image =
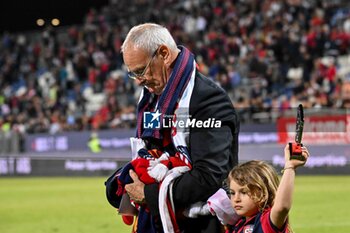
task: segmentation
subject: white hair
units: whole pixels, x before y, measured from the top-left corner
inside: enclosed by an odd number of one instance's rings
[[[121,52],[123,53],[127,47],[131,45],[136,47],[142,49],[150,54],[154,53],[159,47],[159,46],[163,45],[167,46],[171,50],[176,50],[177,46],[173,38],[168,29],[163,26],[157,24],[151,23],[145,23],[133,27],[128,33],[121,47]]]

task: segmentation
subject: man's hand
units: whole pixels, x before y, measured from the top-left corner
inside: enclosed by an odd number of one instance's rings
[[[125,189],[129,195],[131,200],[135,201],[137,203],[143,203],[145,202],[144,189],[145,184],[140,181],[137,175],[133,170],[129,170],[129,174],[133,180],[133,183],[132,183],[125,185]]]

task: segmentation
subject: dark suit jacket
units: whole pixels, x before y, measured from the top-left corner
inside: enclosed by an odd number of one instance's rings
[[[239,122],[238,117],[229,98],[224,90],[216,85],[211,79],[205,77],[199,73],[196,73],[195,84],[191,98],[189,111],[191,118],[206,120],[210,118],[214,118],[221,121],[221,128],[212,128],[210,129],[190,128],[189,148],[193,169],[177,178],[174,183],[173,190],[173,196],[176,211],[189,207],[190,205],[199,201],[205,201],[221,187],[229,172],[238,162],[238,144]],[[178,223],[183,232],[189,233],[204,232],[212,233],[219,232],[222,227],[216,217],[210,216],[206,216],[193,219],[182,217],[178,217]],[[145,198],[153,216],[159,216],[158,203],[158,184],[145,185]]]

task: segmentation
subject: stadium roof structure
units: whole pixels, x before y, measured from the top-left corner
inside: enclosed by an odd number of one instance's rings
[[[39,29],[36,23],[37,18],[41,18],[47,22],[50,22],[53,18],[57,18],[61,21],[61,25],[77,24],[82,23],[88,10],[93,7],[97,9],[108,4],[109,0],[30,0],[32,1],[24,0],[4,0],[0,2],[0,33],[7,31],[14,32]]]

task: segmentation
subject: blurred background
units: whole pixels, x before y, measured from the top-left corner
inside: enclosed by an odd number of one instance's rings
[[[313,157],[304,172],[319,173],[349,173],[349,160],[350,124],[348,111],[350,104],[350,3],[344,0],[325,1],[321,0],[300,1],[296,0],[283,1],[275,0],[189,1],[155,0],[151,1],[133,0],[100,0],[25,1],[14,0],[1,2],[0,67],[0,175],[106,175],[130,159],[130,146],[129,137],[135,134],[135,108],[140,90],[127,75],[120,51],[120,47],[128,31],[133,25],[144,22],[154,22],[167,26],[178,43],[187,46],[195,55],[200,71],[216,82],[227,91],[240,116],[241,123],[240,148],[240,160],[246,160],[254,158],[267,160],[278,166],[282,165],[281,147],[294,138],[296,108],[301,102],[304,106],[306,119],[303,143],[312,146]]]
[[[240,117],[241,122],[240,145],[240,160],[261,159],[269,161],[277,168],[283,166],[283,148],[286,142],[294,140],[296,108],[301,102],[305,109],[305,123],[303,143],[307,145],[312,155],[306,167],[300,169],[301,174],[349,175],[350,146],[350,4],[348,0],[217,0],[213,1],[195,0],[45,0],[19,1],[21,0],[0,1],[0,180],[8,184],[0,187],[10,187],[17,178],[40,177],[89,177],[98,182],[103,191],[103,181],[116,169],[130,160],[130,137],[135,135],[135,107],[141,89],[128,78],[126,68],[123,63],[120,47],[129,29],[136,24],[146,22],[155,22],[168,27],[178,44],[186,45],[195,55],[200,71],[227,91]]]

